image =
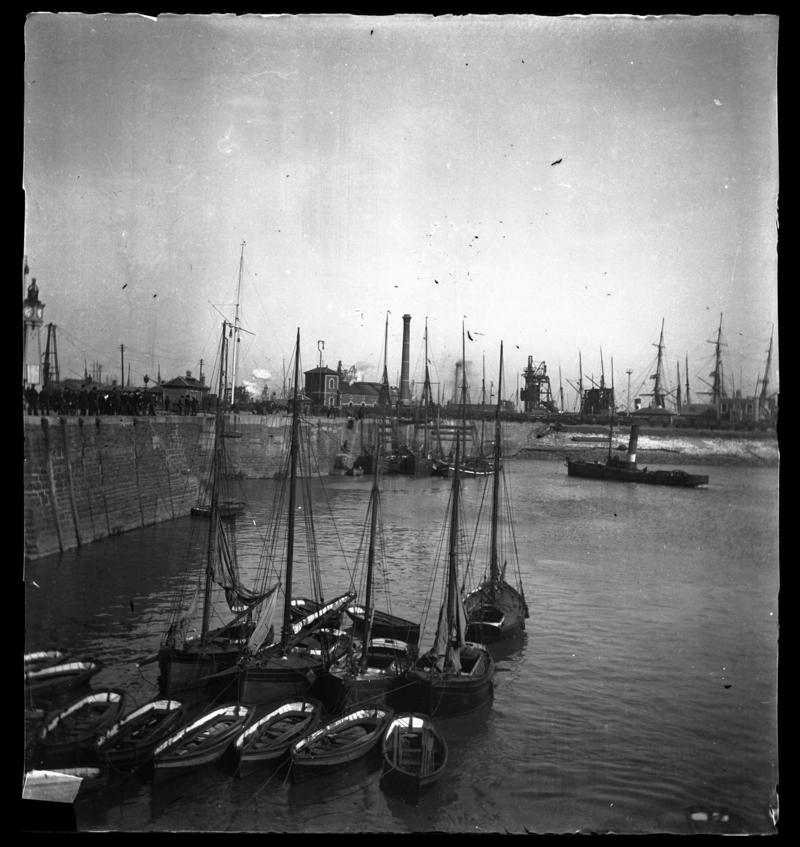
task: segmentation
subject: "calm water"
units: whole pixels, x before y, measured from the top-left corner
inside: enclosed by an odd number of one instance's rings
[[[508,461],[526,595],[532,611],[525,638],[498,661],[494,701],[479,713],[438,721],[451,747],[448,774],[414,805],[381,790],[377,772],[363,765],[297,785],[256,774],[239,781],[211,767],[153,788],[145,777],[126,777],[76,802],[78,829],[313,832],[557,832],[688,833],[690,808],[726,812],[735,832],[775,833],[771,810],[777,807],[778,469],[697,467],[712,480],[707,489],[685,490],[571,479],[559,461]],[[104,541],[26,566],[26,649],[69,648],[107,663],[91,685],[125,688],[132,707],[156,695],[157,665],[135,665],[157,648],[174,591],[186,580],[186,543],[199,522],[187,517]],[[448,481],[389,478],[384,485],[383,508],[393,612],[413,617],[427,585],[449,493]],[[328,501],[336,518],[336,530],[317,530],[327,597],[346,589],[369,493],[368,480],[330,477],[314,514]],[[256,526],[239,524],[243,564],[254,567],[260,547],[259,528],[274,482],[247,483]],[[464,482],[466,512],[477,502],[480,479]]]

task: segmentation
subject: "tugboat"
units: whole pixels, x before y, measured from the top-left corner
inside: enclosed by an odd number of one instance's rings
[[[609,455],[605,462],[566,458],[568,476],[603,480],[683,487],[697,487],[707,485],[709,481],[708,475],[690,474],[680,469],[670,469],[650,470],[646,467],[642,468],[637,467],[636,456],[639,425],[634,423],[631,427],[628,448],[624,458],[612,455],[609,444]]]

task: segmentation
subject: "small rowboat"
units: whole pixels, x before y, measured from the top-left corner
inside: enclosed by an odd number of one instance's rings
[[[116,768],[133,768],[148,760],[156,746],[174,731],[186,713],[186,706],[179,701],[171,699],[155,699],[146,703],[115,723],[112,727],[102,734],[97,741],[97,753],[99,759]]]
[[[94,767],[76,767],[42,770],[34,769],[26,772],[24,777],[22,798],[26,799],[65,803],[72,803],[80,791],[84,793],[90,790],[101,787],[107,783],[107,778],[101,769]]]
[[[380,705],[375,707],[363,707],[352,709],[341,717],[312,732],[290,747],[293,779],[297,780],[303,776],[338,768],[365,757],[378,747],[388,724],[393,715],[393,710],[387,706]]]
[[[67,654],[59,650],[48,650],[44,651],[35,651],[24,654],[24,672],[34,671],[50,665],[61,663],[66,660]]]
[[[308,698],[287,700],[269,711],[251,724],[237,736],[232,745],[235,773],[240,777],[260,767],[279,764],[288,757],[291,746],[314,729],[320,723],[323,707],[319,700]]]
[[[52,664],[47,664],[24,671],[24,681],[26,692],[35,699],[59,694],[84,684],[102,668],[101,663],[91,660],[77,660],[66,662],[59,662]]]
[[[96,762],[96,739],[101,733],[118,719],[122,712],[125,701],[125,693],[115,689],[105,689],[91,692],[52,714],[41,729],[39,743],[46,764],[53,764],[60,759],[67,759],[70,764],[83,764]]]
[[[383,767],[382,782],[391,783],[404,790],[410,789],[417,792],[431,784],[441,776],[447,764],[448,750],[446,742],[429,716],[416,713],[403,713],[395,716],[389,724],[382,741]]]
[[[217,762],[223,755],[233,740],[245,727],[252,718],[253,708],[242,704],[229,704],[208,711],[171,735],[156,747],[153,754],[153,762],[156,774],[174,772]]]

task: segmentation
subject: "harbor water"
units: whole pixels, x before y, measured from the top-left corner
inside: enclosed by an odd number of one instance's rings
[[[513,495],[516,534],[530,615],[523,640],[508,645],[498,658],[493,701],[476,713],[437,721],[451,749],[446,774],[415,803],[381,789],[378,770],[366,763],[300,783],[257,773],[240,780],[212,766],[154,786],[152,777],[125,775],[75,801],[77,829],[88,831],[557,833],[590,832],[617,833],[776,832],[778,793],[777,663],[779,627],[778,468],[693,466],[711,478],[706,488],[682,489],[569,478],[561,461],[507,460],[506,472]],[[199,520],[188,516],[112,538],[25,565],[25,649],[57,648],[100,659],[105,665],[90,685],[125,689],[129,710],[157,694],[158,664],[138,664],[157,649],[177,587],[204,566]],[[387,476],[382,487],[384,534],[393,613],[414,619],[425,595],[447,508],[449,481]],[[329,477],[317,489],[316,516],[329,506],[336,521],[332,529],[319,522],[316,533],[326,598],[346,590],[369,498],[369,478]],[[256,565],[274,480],[245,482],[251,514],[236,524],[242,565]],[[463,481],[465,516],[476,508],[484,480]],[[309,590],[300,569],[297,595]],[[193,563],[187,563],[185,548],[197,545]]]

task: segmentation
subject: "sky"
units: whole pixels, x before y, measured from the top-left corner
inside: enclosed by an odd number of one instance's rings
[[[425,333],[434,396],[449,400],[464,341],[471,399],[496,399],[501,341],[504,358],[502,397],[512,399],[528,361],[545,363],[555,399],[574,409],[577,381],[614,383],[619,401],[650,393],[662,326],[664,372],[670,389],[689,380],[693,402],[709,391],[720,322],[726,390],[752,394],[764,372],[774,329],[770,390],[778,390],[778,236],[777,15],[571,16],[141,15],[33,13],[25,21],[24,161],[26,285],[36,277],[47,323],[55,324],[60,376],[78,378],[102,365],[102,379],[141,379],[213,372],[223,320],[240,319],[238,381],[281,392],[300,329],[302,368],[352,366],[364,380],[379,381],[385,361],[392,384],[399,385],[404,314],[410,314],[409,376],[418,394],[424,377]]]

